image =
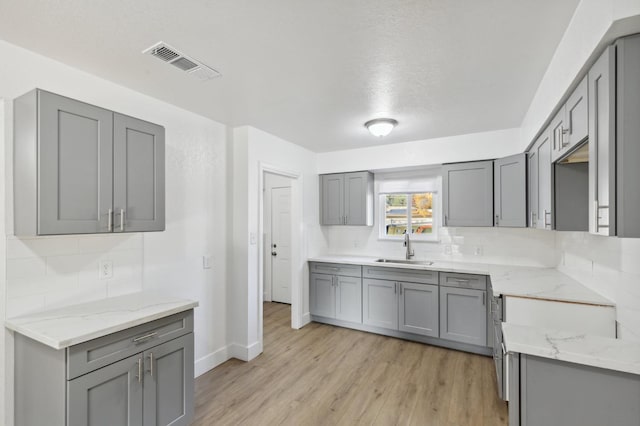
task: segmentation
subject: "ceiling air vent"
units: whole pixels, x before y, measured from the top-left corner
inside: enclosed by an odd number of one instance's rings
[[[222,75],[217,71],[208,66],[203,63],[185,55],[172,47],[163,42],[159,42],[144,50],[142,54],[148,54],[164,61],[192,75],[201,80],[205,81]]]

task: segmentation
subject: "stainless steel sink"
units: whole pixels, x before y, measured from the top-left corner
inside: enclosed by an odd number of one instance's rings
[[[388,259],[383,258],[379,259],[376,259],[375,262],[380,263],[406,264],[423,265],[428,266],[433,265],[433,261],[412,260],[396,259]]]

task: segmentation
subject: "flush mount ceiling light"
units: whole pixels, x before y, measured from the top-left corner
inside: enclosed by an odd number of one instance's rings
[[[398,123],[396,120],[388,118],[378,118],[366,122],[364,125],[369,131],[373,135],[377,137],[383,137],[389,134]]]

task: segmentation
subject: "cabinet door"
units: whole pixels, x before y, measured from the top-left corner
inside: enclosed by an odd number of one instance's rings
[[[448,287],[440,287],[440,337],[449,340],[482,346],[486,346],[487,323],[486,292],[478,290]]]
[[[443,165],[443,200],[444,226],[493,226],[493,161],[474,162]]]
[[[345,189],[345,198],[344,203],[345,209],[344,213],[345,217],[345,224],[350,225],[359,225],[368,226],[373,225],[372,217],[373,191],[373,180],[369,172],[357,172],[353,173],[347,173],[344,175]]]
[[[439,286],[435,285],[422,284],[399,282],[399,330],[422,335],[434,337],[439,337],[439,310],[438,312],[439,299],[438,294]]]
[[[609,47],[592,67],[588,75],[590,97],[589,102],[589,199],[591,208],[589,212],[589,233],[611,236],[616,235],[615,167],[615,78],[615,47]]]
[[[398,287],[397,282],[391,281],[371,279],[363,279],[363,324],[396,330],[398,329],[398,294],[397,296]]]
[[[39,200],[38,227],[38,235],[93,233],[108,232],[109,214],[112,204],[112,181],[113,147],[112,142],[113,112],[47,92],[38,91],[39,111],[39,151],[38,196]]]
[[[67,391],[68,425],[107,426],[137,426],[142,425],[143,417],[143,359],[142,354],[138,354],[69,381]]]
[[[527,185],[528,183],[528,227],[533,228],[537,228],[538,202],[538,165],[537,142],[536,142],[527,155],[528,166],[527,170],[528,174]]]
[[[551,139],[552,145],[552,162],[559,158],[563,154],[565,149],[568,144],[568,127],[565,120],[565,106],[563,105],[552,120],[550,124]]]
[[[114,231],[119,232],[162,231],[165,227],[165,174],[164,154],[165,144],[163,127],[141,120],[119,114],[114,114],[114,189],[113,193],[114,207]]]
[[[193,332],[155,347],[144,352],[145,366],[144,393],[144,426],[187,426],[192,422],[194,405],[194,371]]]
[[[495,226],[506,227],[526,227],[527,218],[526,213],[526,154],[523,153],[512,156],[495,160],[494,165],[494,182],[495,186],[494,191],[494,202]]]
[[[339,225],[344,224],[344,174],[320,175],[321,193],[321,201],[320,205],[321,213],[321,225]]]
[[[335,278],[333,275],[317,274],[311,274],[309,292],[310,314],[330,318],[335,318],[336,314],[335,309],[336,305],[335,296]]]
[[[336,319],[359,323],[362,323],[362,279],[353,277],[337,276],[336,278]]]
[[[566,117],[568,128],[568,141],[567,150],[575,146],[588,136],[588,91],[587,76],[579,84],[566,102]]]
[[[537,179],[535,199],[536,209],[534,211],[537,228],[551,230],[553,218],[552,211],[552,193],[553,189],[552,172],[551,147],[551,136],[548,127],[538,139],[534,147],[537,159],[536,163],[537,169],[535,174]]]

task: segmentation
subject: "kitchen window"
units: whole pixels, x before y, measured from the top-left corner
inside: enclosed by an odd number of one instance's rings
[[[408,231],[413,241],[438,241],[438,226],[441,213],[439,192],[441,192],[442,181],[440,167],[431,167],[418,170],[377,173],[375,182],[378,206],[378,214],[376,218],[379,229],[379,239],[388,240],[402,240]]]
[[[418,193],[396,193],[382,194],[380,201],[382,206],[381,223],[381,238],[399,239],[403,238],[408,231],[414,239],[425,240],[436,240],[436,230],[434,224],[434,202],[437,198],[435,192],[422,192]]]

